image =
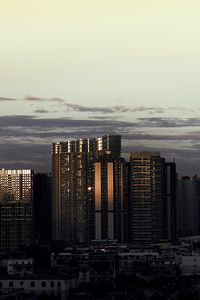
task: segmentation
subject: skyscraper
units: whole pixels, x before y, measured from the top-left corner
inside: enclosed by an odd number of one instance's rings
[[[195,235],[200,234],[200,220],[199,222],[200,214],[200,177],[196,176],[191,177],[189,176],[184,176],[178,180],[178,231],[180,236],[184,236]]]
[[[96,157],[101,157],[106,155],[110,155],[108,156],[113,159],[115,158],[119,158],[121,155],[121,136],[119,135],[104,135],[103,137],[99,138],[96,139]]]
[[[52,197],[51,188],[51,177],[49,174],[41,173],[36,173],[35,175],[34,173],[33,194],[33,205],[34,233],[35,243],[38,244],[43,244],[50,241],[52,238],[52,202],[51,195]]]
[[[88,241],[94,238],[95,217],[95,161],[103,159],[107,156],[112,160],[120,157],[121,149],[121,137],[117,135],[106,135],[101,138],[94,138],[74,140],[52,144],[52,160],[53,206],[53,238],[57,240],[63,240],[71,242],[81,242]]]
[[[124,182],[125,174],[125,160],[122,158],[114,159],[106,157],[95,160],[94,169],[94,174],[95,182],[94,189],[95,193],[94,198],[95,216],[94,214],[95,222],[95,233],[93,238],[99,240],[103,239],[110,240],[117,240],[123,243],[124,239],[124,224],[126,216],[126,209],[125,186]]]
[[[178,213],[177,192],[177,181],[178,175],[176,172],[176,163],[174,162],[164,162],[163,167],[163,182],[164,188],[163,192],[164,204],[164,218],[165,226],[164,224],[165,232],[164,234],[166,239],[171,240],[176,240],[178,236]]]
[[[8,248],[12,250],[16,249],[24,245],[30,245],[33,240],[33,218],[32,214],[33,196],[33,171],[29,170],[9,170],[1,169],[0,172],[0,248]]]
[[[94,140],[90,139],[86,140],[81,139],[74,141],[69,141],[58,143],[53,143],[52,148],[52,162],[53,196],[53,238],[56,240],[61,240],[79,242],[87,241],[87,233],[88,229],[87,218],[87,206],[89,202],[90,192],[90,160],[95,153]]]
[[[174,234],[176,221],[175,209],[176,201],[176,187],[175,189],[176,180],[175,165],[167,165],[164,158],[161,157],[159,152],[151,152],[146,151],[142,152],[132,152],[130,160],[130,215],[129,213],[130,221],[130,239],[132,243],[139,244],[146,244],[159,241],[163,239],[172,239]]]

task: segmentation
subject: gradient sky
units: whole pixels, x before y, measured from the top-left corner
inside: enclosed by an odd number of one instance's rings
[[[200,70],[200,1],[158,0],[92,0],[0,0],[0,80],[1,84],[0,103],[0,167],[23,167],[46,171],[50,169],[50,142],[82,137],[99,136],[105,133],[122,133],[124,155],[128,158],[128,152],[136,150],[159,150],[169,160],[175,157],[180,175],[200,173],[200,119],[200,90],[199,86]]]

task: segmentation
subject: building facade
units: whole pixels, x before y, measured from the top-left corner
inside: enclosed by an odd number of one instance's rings
[[[33,238],[33,208],[32,210],[33,202],[33,170],[9,170],[1,169],[0,172],[0,248],[6,248],[12,250],[18,249],[19,247],[24,245],[28,246],[32,244]]]
[[[124,232],[125,229],[126,211],[125,184],[124,185],[125,171],[125,162],[124,158],[112,159],[108,157],[104,157],[95,161],[94,167],[95,171],[94,173],[95,181],[94,189],[95,193],[94,198],[95,213],[94,217],[95,221],[95,226],[92,228],[95,228],[94,239],[99,240],[117,240],[122,243],[125,239]]]
[[[36,173],[35,175],[34,173],[33,192],[33,203],[34,237],[34,241],[36,245],[41,244],[39,245],[47,243],[52,240],[52,191],[51,193],[52,187],[52,178],[50,174],[42,173]]]
[[[175,210],[176,204],[176,173],[175,164],[167,164],[164,158],[161,157],[159,152],[151,152],[145,151],[143,152],[132,152],[130,159],[130,212],[129,216],[130,228],[130,242],[137,244],[147,244],[159,241],[165,239],[173,239],[176,231],[176,214]]]
[[[53,221],[53,239],[57,240],[61,240],[78,242],[82,242],[88,240],[88,219],[87,219],[89,200],[92,192],[90,180],[91,180],[90,168],[91,162],[95,153],[95,141],[92,139],[85,140],[69,141],[58,143],[52,145],[52,173],[53,193],[52,197]]]
[[[165,200],[165,206],[164,210],[165,214],[164,213],[165,219],[165,226],[164,224],[165,231],[164,235],[167,240],[171,240],[173,241],[177,239],[178,237],[178,213],[177,186],[178,175],[176,172],[176,163],[174,162],[165,162],[163,165],[163,178],[164,192],[163,196]]]
[[[179,236],[187,236],[196,235],[200,234],[200,223],[199,219],[200,213],[200,177],[196,176],[191,177],[189,176],[184,176],[178,180],[178,230]]]
[[[95,195],[95,169],[98,165],[98,163],[94,164],[96,160],[103,160],[107,157],[112,160],[120,157],[121,151],[121,137],[117,135],[106,135],[101,138],[93,138],[68,141],[52,144],[52,177],[53,191],[52,195],[53,227],[53,239],[58,240],[64,240],[67,242],[85,242],[95,238],[95,227],[96,221],[95,206],[96,204]]]

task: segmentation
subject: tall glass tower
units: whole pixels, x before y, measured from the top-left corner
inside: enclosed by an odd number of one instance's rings
[[[130,241],[135,244],[149,244],[153,242],[157,242],[164,239],[170,240],[175,238],[176,230],[176,172],[175,163],[166,163],[164,158],[161,157],[159,152],[151,151],[141,151],[136,152],[132,152],[130,159],[130,212],[129,216],[130,224]]]
[[[98,187],[97,180],[98,173],[97,168],[104,170],[108,167],[110,176],[106,175],[109,181],[109,185],[104,182],[101,188],[103,194],[108,193],[108,186],[110,188],[109,193],[114,187],[114,182],[111,188],[111,179],[116,173],[117,168],[112,164],[115,160],[120,158],[121,152],[121,136],[115,135],[106,135],[100,138],[95,138],[83,139],[61,142],[52,144],[52,169],[53,199],[52,205],[53,215],[53,238],[56,240],[64,240],[70,242],[84,242],[96,238],[95,232],[97,232],[97,223],[96,218],[99,218],[99,214],[97,215],[98,200],[97,191]],[[109,210],[108,206],[105,206],[105,209]],[[102,214],[102,219],[106,216]],[[112,211],[115,209],[113,205]],[[112,237],[116,236],[112,233]],[[107,231],[112,230],[107,228]]]

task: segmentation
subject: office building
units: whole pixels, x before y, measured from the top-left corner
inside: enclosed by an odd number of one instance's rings
[[[180,237],[187,236],[196,235],[200,234],[200,223],[199,219],[200,215],[200,177],[196,176],[191,177],[189,176],[184,176],[178,180],[178,232]]]
[[[125,229],[126,215],[126,209],[125,186],[124,182],[125,174],[125,162],[123,158],[113,159],[112,160],[109,156],[96,160],[94,164],[94,170],[95,183],[94,187],[95,215],[94,214],[95,222],[95,226],[92,227],[95,228],[95,232],[94,239],[99,240],[117,240],[120,242],[124,242],[126,233],[124,233]]]
[[[121,155],[121,136],[119,135],[104,135],[103,137],[99,138],[96,139],[96,157],[102,157],[106,155],[110,155],[108,156],[113,159],[116,158],[116,159],[120,157]]]
[[[33,195],[33,171],[29,170],[9,170],[1,169],[0,172],[0,248],[6,248],[12,250],[18,249],[21,246],[27,246],[31,245],[33,238],[33,217],[32,213]]]
[[[147,244],[165,239],[173,239],[175,234],[176,226],[176,214],[175,210],[176,202],[176,177],[175,164],[166,164],[165,159],[161,157],[159,152],[151,152],[146,151],[142,152],[132,152],[130,159],[130,211],[129,215],[130,229],[129,237],[131,242],[137,244]]]
[[[53,224],[53,239],[58,240],[63,240],[67,242],[83,242],[91,240],[94,236],[94,231],[93,227],[95,226],[94,214],[95,208],[95,159],[103,159],[107,156],[111,159],[115,159],[120,157],[121,149],[121,137],[116,135],[106,135],[101,138],[93,138],[68,141],[52,144],[52,180],[53,192],[52,196]]]
[[[164,216],[165,226],[164,224],[165,231],[164,233],[165,239],[175,241],[178,237],[178,217],[177,196],[177,181],[178,175],[176,172],[176,163],[174,162],[165,162],[163,165],[163,182],[164,188],[163,192],[163,197],[165,200],[164,212]]]
[[[34,241],[36,245],[39,245],[47,243],[52,240],[52,197],[51,184],[52,179],[50,175],[45,173],[36,173],[35,175],[34,173],[33,195],[33,200],[34,232]]]

